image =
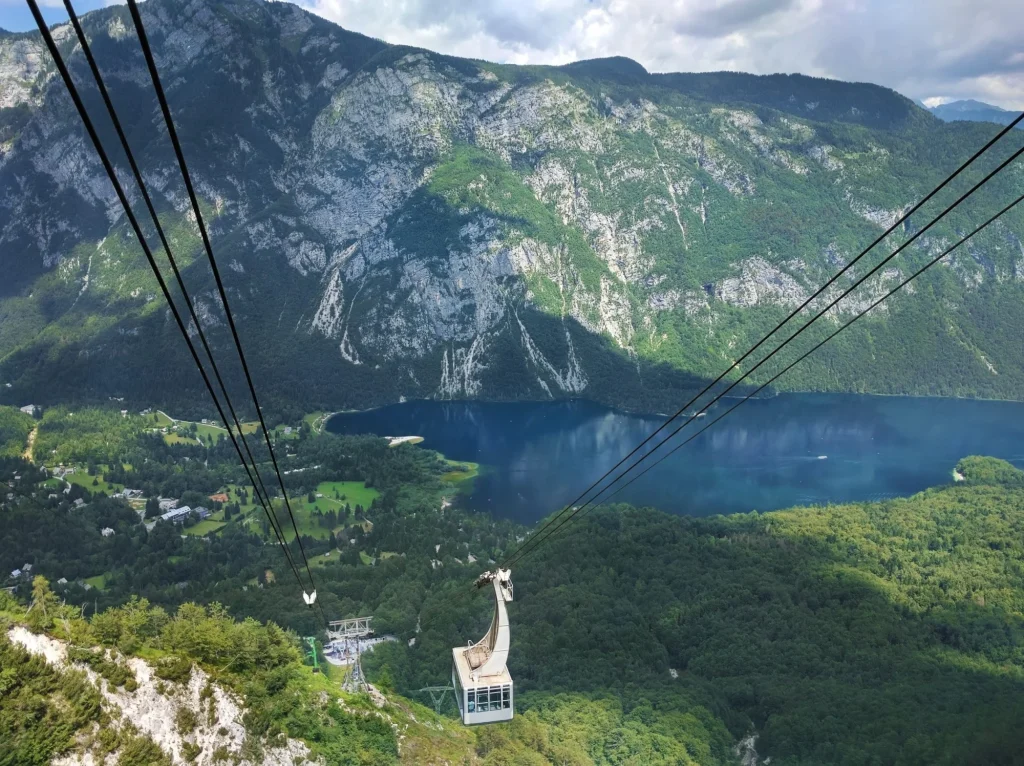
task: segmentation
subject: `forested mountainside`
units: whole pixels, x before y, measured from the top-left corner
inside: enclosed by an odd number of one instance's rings
[[[148,0],[143,13],[249,353],[272,406],[341,407],[417,397],[545,398],[581,395],[632,407],[659,407],[732,361],[737,351],[781,318],[994,133],[992,125],[943,122],[884,87],[784,75],[650,74],[630,59],[603,59],[556,67],[494,65],[387,44],[340,28],[289,4],[239,0]],[[0,36],[0,384],[3,401],[123,397],[195,403],[199,383],[105,176],[37,34]],[[780,383],[792,388],[1024,397],[1024,351],[1014,339],[1024,316],[1024,213],[1016,211]],[[86,15],[84,24],[188,277],[200,297],[200,315],[221,346],[226,342],[223,321],[127,11],[114,6]],[[837,309],[836,318],[848,316],[1007,201],[1024,179],[1020,166],[1011,168]],[[111,148],[115,142],[69,24],[54,32]],[[925,223],[917,218],[894,235],[889,249]],[[1024,141],[1014,130],[999,156]],[[111,151],[128,179],[121,151]]]
[[[224,440],[156,429],[152,418],[91,409],[52,410],[38,423],[34,451],[77,467],[60,480],[18,457],[0,458],[0,571],[15,594],[0,593],[0,742],[0,764],[31,764],[114,753],[122,764],[159,763],[156,747],[179,762],[293,763],[280,749],[325,763],[614,764],[752,764],[754,756],[778,764],[1010,764],[1019,762],[1019,722],[1024,719],[1024,568],[1024,473],[1003,461],[979,457],[961,459],[950,483],[905,499],[692,519],[620,505],[590,514],[516,565],[509,668],[516,682],[517,715],[512,724],[468,730],[409,701],[450,677],[451,648],[484,635],[493,605],[470,584],[489,560],[501,560],[528,530],[460,507],[458,489],[473,471],[412,444],[389,448],[383,438],[318,435],[305,428],[277,445],[292,469],[286,478],[324,609],[334,619],[372,614],[377,632],[395,637],[363,656],[364,669],[387,699],[342,693],[335,675],[317,679],[303,663],[298,636],[318,635],[318,620],[306,607]],[[157,519],[161,495],[211,507],[214,515],[179,526]],[[20,422],[0,421],[0,442],[25,450]],[[25,647],[75,666],[26,661]]]

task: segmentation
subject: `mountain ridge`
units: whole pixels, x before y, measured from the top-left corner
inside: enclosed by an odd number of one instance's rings
[[[214,239],[214,249],[253,361],[278,407],[338,409],[419,397],[512,399],[585,396],[632,409],[664,408],[732,362],[734,349],[752,342],[989,136],[983,125],[942,123],[890,89],[790,75],[652,74],[625,58],[600,59],[556,67],[520,67],[473,61],[392,45],[342,29],[291,5],[231,0],[211,6],[187,0],[152,0],[142,9]],[[0,228],[0,262],[11,278],[0,290],[0,379],[2,400],[149,395],[194,401],[198,388],[129,232],[37,39],[22,35],[2,42],[0,76],[0,196],[13,214]],[[943,296],[940,310],[912,296],[900,298],[790,377],[789,388],[1016,397],[1024,395],[1023,359],[1000,341],[1015,323],[1024,263],[1019,244],[1024,225],[1016,212],[927,282]],[[125,10],[112,6],[82,18],[184,267],[209,335],[221,349],[228,339],[185,202]],[[908,253],[911,265],[978,219],[978,211],[959,212]],[[99,109],[82,57],[59,24],[59,37],[91,109]],[[904,266],[886,270],[839,309],[846,316],[905,272]],[[1012,186],[1013,169],[979,195],[986,207]],[[900,380],[882,377],[880,359],[892,356],[908,368]],[[906,351],[900,338],[909,331],[920,337]]]
[[[1018,112],[1013,111],[972,99],[966,99],[941,104],[929,109],[932,114],[945,121],[954,121],[959,120],[989,122],[1004,125],[1008,124],[1017,116]],[[1018,129],[1023,128],[1019,124]]]

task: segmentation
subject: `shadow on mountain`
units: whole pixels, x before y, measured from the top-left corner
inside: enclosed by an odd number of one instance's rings
[[[359,365],[343,360],[336,341],[308,331],[308,306],[317,304],[318,276],[300,277],[282,259],[264,258],[247,266],[260,272],[260,285],[276,285],[274,292],[245,290],[239,277],[228,273],[228,288],[243,344],[263,405],[281,418],[296,419],[309,411],[372,407],[406,398],[476,398],[490,400],[536,400],[582,398],[639,411],[673,411],[709,382],[667,364],[640,359],[619,348],[610,338],[593,333],[575,321],[524,308],[519,314],[533,344],[556,371],[568,378],[571,355],[575,355],[585,388],[560,387],[548,368],[532,360],[519,328],[510,320],[496,332],[485,335],[486,356],[470,377],[479,378],[479,390],[461,388],[452,397],[438,392],[445,354],[469,347],[472,341],[441,344],[423,357],[403,360],[400,365],[364,355]],[[117,305],[92,305],[85,299],[62,319],[63,330],[50,329],[0,363],[0,380],[11,381],[13,387],[0,390],[0,402],[22,404],[30,400],[42,405],[60,402],[104,403],[111,397],[123,398],[127,406],[142,408],[158,401],[186,416],[209,413],[208,394],[168,310],[162,308],[141,316],[137,308],[92,336],[78,331],[92,323],[90,311],[102,316],[119,316]],[[247,389],[224,321],[205,328],[235,402],[248,402]],[[195,294],[203,295],[212,289],[205,264],[199,259],[184,275]],[[230,261],[230,248],[220,251],[219,261]],[[63,296],[67,306],[75,296]]]

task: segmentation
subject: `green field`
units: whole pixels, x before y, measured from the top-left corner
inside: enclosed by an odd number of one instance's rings
[[[183,529],[183,534],[195,536],[205,536],[208,534],[215,533],[227,525],[222,521],[215,521],[211,519],[207,519],[190,526]]]
[[[319,555],[313,556],[310,561],[310,565],[314,568],[322,568],[339,561],[340,557],[338,551],[331,551],[329,556]]]
[[[255,500],[255,493],[252,486],[243,487],[240,485],[231,484],[218,490],[216,494],[223,493],[229,495],[229,503],[238,503],[242,514],[246,514],[257,507]],[[238,492],[240,488],[247,491],[249,501],[243,504],[239,501]],[[222,512],[217,512],[220,513],[222,519]]]
[[[151,424],[151,427],[157,427],[159,428],[168,427],[172,425],[174,421],[168,416],[162,412],[156,412],[145,416],[146,421]]]
[[[189,436],[185,436],[175,432],[170,432],[163,435],[164,441],[167,445],[184,444],[194,445],[197,444],[197,440]]]
[[[366,487],[363,482],[337,482],[324,482],[318,485],[316,492],[324,496],[310,502],[306,494],[291,496],[291,503],[296,519],[296,523],[301,534],[321,539],[326,539],[331,531],[335,531],[353,519],[344,516],[344,508],[347,503],[354,514],[357,505],[361,505],[365,511],[379,494],[377,490]],[[339,514],[338,523],[333,530],[319,525],[319,516],[330,511],[334,511]],[[293,540],[295,535],[287,516],[282,514],[286,540]]]
[[[227,430],[219,426],[204,424],[200,423],[196,423],[196,436],[205,443],[208,436],[215,442],[219,441],[223,437],[227,436]]]
[[[444,473],[441,477],[442,481],[457,483],[473,479],[480,474],[480,464],[468,461],[455,461],[446,459],[446,463],[450,466],[450,470]]]
[[[80,485],[91,492],[100,492],[109,495],[124,489],[123,485],[106,482],[101,472],[94,476],[90,476],[84,468],[80,468],[73,474],[65,478],[68,483]],[[94,480],[97,480],[99,484],[93,485]],[[104,466],[100,466],[101,471]]]
[[[83,582],[99,590],[105,590],[107,574],[103,573],[83,580]]]
[[[368,509],[373,501],[380,495],[376,489],[366,487],[364,482],[344,481],[335,482],[324,482],[318,485],[316,492],[325,495],[314,504],[321,504],[325,500],[335,500],[335,492],[341,497],[340,505],[347,503],[354,509],[358,505],[362,505],[364,509]]]
[[[299,429],[293,426],[280,425],[274,428],[271,431],[274,440],[291,440],[299,438]],[[286,427],[290,427],[292,430],[287,434],[284,432]]]
[[[326,421],[334,413],[321,411],[317,411],[308,414],[303,417],[303,422],[309,425],[314,434],[321,433]]]
[[[163,428],[171,428],[176,425],[178,429],[164,434],[164,439],[167,444],[192,444],[196,443],[192,437],[185,434],[186,429],[195,426],[196,436],[204,446],[207,442],[208,437],[215,443],[226,437],[228,432],[223,426],[214,424],[182,420],[171,420],[161,413],[157,413],[157,421],[152,421],[152,415],[147,416],[150,427]],[[243,434],[248,435],[257,433],[260,429],[259,421],[241,422],[241,429]]]

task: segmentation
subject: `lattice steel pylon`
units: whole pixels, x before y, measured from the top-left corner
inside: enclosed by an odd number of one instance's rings
[[[426,687],[416,690],[417,694],[427,693],[430,697],[432,706],[433,706],[437,715],[441,715],[441,710],[446,699],[448,699],[448,693],[453,691],[453,687],[450,684],[446,686],[434,686]]]

